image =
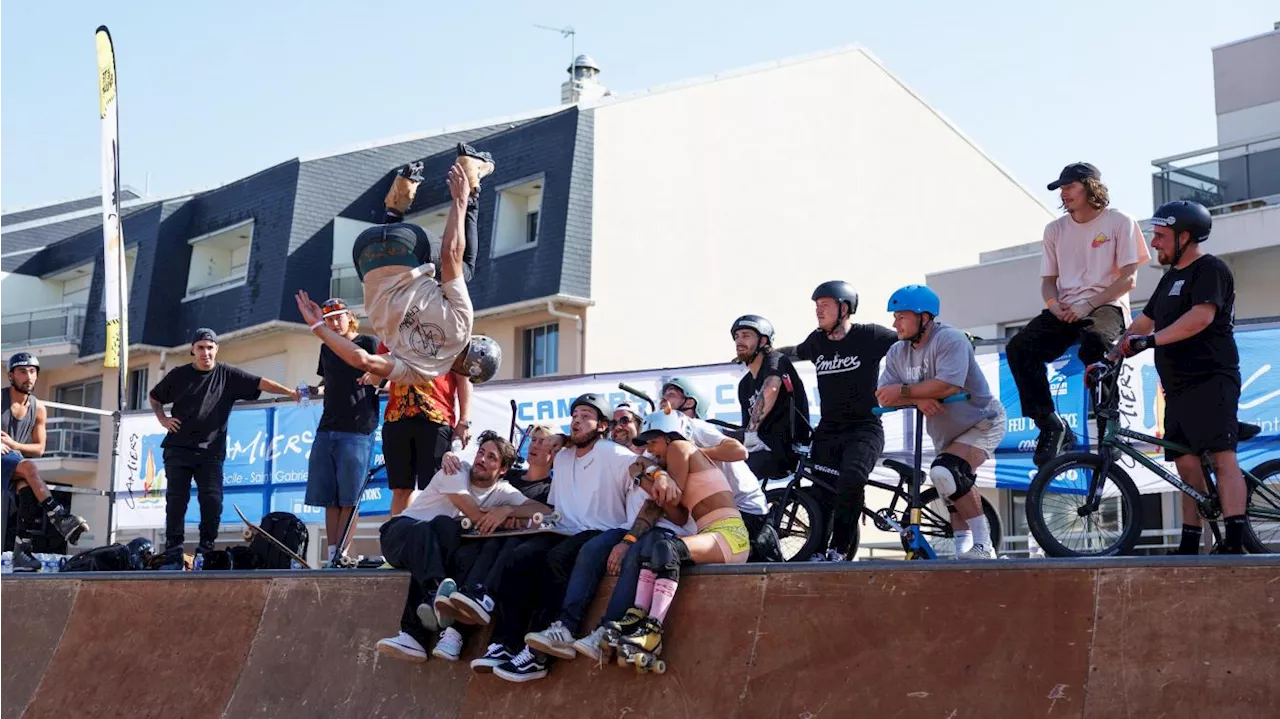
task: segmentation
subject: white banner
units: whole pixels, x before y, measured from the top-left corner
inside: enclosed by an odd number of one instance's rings
[[[105,26],[100,26],[95,33],[100,97],[101,143],[101,181],[103,205],[104,275],[104,305],[106,328],[104,366],[120,368],[120,399],[124,399],[128,374],[127,360],[127,287],[126,262],[120,218],[119,197],[120,184],[116,64],[111,36]]]

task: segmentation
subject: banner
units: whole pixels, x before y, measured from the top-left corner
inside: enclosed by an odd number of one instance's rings
[[[104,306],[106,322],[106,337],[104,367],[120,368],[120,398],[126,396],[128,371],[127,362],[127,281],[124,243],[121,231],[119,199],[120,184],[118,132],[117,81],[113,44],[108,29],[100,25],[95,34],[100,96],[99,104],[102,134],[101,149],[101,181],[103,201],[104,275]]]
[[[237,503],[252,520],[274,510],[290,511],[310,523],[322,523],[323,509],[304,505],[308,460],[322,406],[318,402],[306,407],[289,404],[250,404],[233,410],[228,428],[223,523],[238,524],[230,504]],[[515,404],[515,420],[521,428],[542,422],[568,433],[573,398],[588,392],[603,394],[611,405],[634,398],[617,386],[623,382],[659,400],[661,385],[675,374],[688,380],[708,403],[708,416],[734,424],[742,421],[736,387],[746,369],[738,364],[705,366],[544,379],[482,385],[474,390],[471,411],[475,436],[487,428],[507,437]],[[163,527],[164,519],[163,429],[151,413],[129,413],[122,417],[116,483],[119,528]],[[1239,418],[1263,426],[1262,435],[1239,446],[1240,464],[1248,469],[1280,454],[1280,367],[1280,329],[1237,332],[1243,379]],[[1032,457],[1037,431],[1022,415],[1018,395],[1003,354],[978,355],[980,369],[1007,409],[1007,431],[994,459],[978,469],[979,486],[1025,491],[1036,472]],[[1163,399],[1150,351],[1128,360],[1120,378],[1122,425],[1134,430],[1159,437],[1163,418]],[[1056,406],[1078,436],[1077,450],[1095,440],[1088,412],[1082,365],[1073,348],[1046,367]],[[914,445],[912,411],[885,415],[885,456],[911,462]],[[362,498],[361,515],[386,515],[391,502],[384,472],[377,472]],[[796,370],[810,397],[811,422],[816,426],[822,405],[812,364],[799,362]],[[1123,466],[1144,493],[1170,491],[1171,487],[1144,467]],[[381,424],[376,433],[370,468],[382,465]],[[193,488],[185,520],[192,525],[198,521],[199,509]],[[927,439],[922,453],[926,467],[935,454]],[[876,477],[893,481],[897,475],[879,466]],[[467,460],[474,456],[474,442],[462,454]]]

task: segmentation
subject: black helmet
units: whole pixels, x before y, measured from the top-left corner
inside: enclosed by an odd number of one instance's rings
[[[593,408],[598,412],[600,422],[608,422],[612,417],[612,409],[607,400],[603,395],[592,393],[586,393],[577,397],[573,402],[570,409],[571,412],[579,406],[588,406]]]
[[[34,367],[38,369],[40,365],[38,358],[27,352],[18,352],[11,356],[8,361],[8,371],[12,372],[15,368],[26,366]]]
[[[770,321],[760,315],[750,314],[742,316],[735,320],[731,328],[731,336],[735,335],[739,329],[749,329],[754,331],[762,338],[771,344],[774,338],[774,328]]]
[[[821,298],[826,297],[832,298],[839,302],[849,304],[849,316],[856,313],[858,305],[858,295],[855,289],[847,281],[833,280],[821,284],[812,292],[811,300],[816,301]]]
[[[1190,234],[1191,241],[1202,242],[1209,237],[1212,226],[1212,216],[1204,206],[1195,202],[1183,200],[1164,203],[1155,212],[1150,221],[1153,225],[1171,228],[1177,234],[1185,231]]]
[[[462,363],[461,373],[469,377],[473,384],[479,384],[494,378],[501,364],[502,352],[499,344],[491,338],[483,335],[473,335],[469,343],[465,358]]]
[[[150,561],[154,553],[154,547],[151,541],[142,537],[138,537],[127,543],[126,547],[128,551],[129,560],[131,568],[136,569],[144,569]]]

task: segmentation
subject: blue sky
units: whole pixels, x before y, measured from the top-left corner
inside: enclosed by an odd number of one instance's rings
[[[512,2],[453,3],[249,2],[222,0],[212,3],[102,2],[5,3],[0,21],[0,204],[7,209],[98,192],[99,168],[93,30],[106,23],[115,37],[120,87],[122,174],[125,183],[159,196],[226,182],[287,159],[393,136],[555,105],[570,55],[569,41],[532,25],[575,26],[577,51],[590,53],[602,65],[605,85],[622,92],[852,43],[861,44],[1053,207],[1057,199],[1043,187],[1068,162],[1084,159],[1100,165],[1117,206],[1138,216],[1150,211],[1150,159],[1216,144],[1210,47],[1268,31],[1280,17],[1273,0],[1234,0],[1230,2],[877,2]],[[963,182],[939,166],[936,186],[923,185],[920,193],[963,191]]]

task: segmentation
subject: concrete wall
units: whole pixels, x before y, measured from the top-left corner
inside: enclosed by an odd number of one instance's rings
[[[841,277],[860,289],[863,321],[889,322],[884,306],[891,291],[904,284],[924,282],[925,273],[972,262],[979,252],[1040,238],[1043,225],[1055,216],[861,50],[850,50],[602,104],[595,109],[594,201],[591,294],[594,303],[585,369],[592,372],[725,361],[733,351],[727,330],[735,317],[748,312],[764,314],[776,324],[780,343],[797,343],[815,326],[810,291],[822,281]],[[634,312],[637,292],[653,307],[647,323],[638,326]],[[952,192],[957,177],[965,178],[963,192]]]
[[[503,360],[500,370],[494,379],[513,379],[522,377],[524,351],[523,329],[557,322],[559,331],[558,376],[581,374],[582,370],[582,345],[576,321],[553,317],[544,310],[537,310],[514,315],[476,319],[474,333],[490,336],[498,342],[503,350]],[[557,306],[559,311],[582,316],[585,331],[587,320],[587,309],[579,307]]]
[[[63,302],[63,287],[61,282],[40,280],[40,278],[22,274],[0,273],[0,302],[3,306],[6,316],[11,316],[27,310],[59,305]]]
[[[1280,101],[1280,45],[1280,29],[1213,49],[1213,56],[1216,113],[1220,116],[1242,110]],[[1220,126],[1219,142],[1224,143],[1242,138],[1222,138]]]

